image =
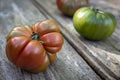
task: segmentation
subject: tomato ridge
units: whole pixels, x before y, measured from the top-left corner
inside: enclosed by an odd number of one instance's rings
[[[30,41],[28,41],[25,45],[20,51],[17,56],[15,60],[15,64],[18,65],[16,64],[18,59],[19,59],[19,57],[21,54],[24,48],[28,45]]]

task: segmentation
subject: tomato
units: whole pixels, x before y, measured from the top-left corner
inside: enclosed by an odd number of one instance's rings
[[[56,59],[56,55],[57,53],[61,48],[63,44],[64,40],[60,32],[59,28],[56,22],[52,20],[44,20],[39,22],[38,22],[32,25],[31,27],[27,25],[20,25],[16,27],[14,27],[8,35],[6,41],[6,54],[8,58],[11,62],[17,66],[30,72],[36,73],[42,71],[46,69],[48,65]]]
[[[92,8],[86,7],[82,8],[81,8],[76,11],[73,17],[73,23],[74,27],[78,33],[79,33],[84,37],[90,40],[100,40],[104,39],[108,37],[114,32],[116,25],[116,20],[114,15],[108,12],[104,12],[100,10]]]
[[[79,8],[84,6],[88,6],[88,0],[56,0],[56,3],[59,10],[65,14],[69,16],[73,16],[73,15],[78,8],[79,10]]]

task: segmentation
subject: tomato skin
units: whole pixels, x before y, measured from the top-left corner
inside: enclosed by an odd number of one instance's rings
[[[48,52],[47,52],[49,60],[51,61],[49,62],[53,62],[56,58],[57,54],[56,53],[52,54]]]
[[[46,34],[42,36],[41,35],[41,40],[45,42],[44,44],[43,44],[45,49],[49,52],[51,53],[55,53],[60,50],[62,45],[61,44],[63,43],[63,39],[60,37],[62,37],[60,33],[52,32],[53,33]]]
[[[28,71],[33,73],[37,73],[41,71],[44,71],[48,66],[50,64],[48,56],[46,56],[43,63],[39,66],[35,67],[37,68],[31,69],[25,69]]]
[[[87,7],[83,7],[85,8],[81,8],[76,11],[73,17],[73,23],[74,27],[79,34],[86,38],[90,40],[100,40],[104,39],[108,37],[114,32],[116,25],[116,20],[115,18],[111,13],[105,12],[100,11],[100,10]]]
[[[23,37],[16,37],[12,38],[9,40],[8,41],[6,47],[6,51],[8,59],[15,64],[16,64],[16,61],[20,53],[23,48],[30,40],[25,37],[21,36]]]
[[[60,30],[58,26],[54,20],[44,20],[39,22],[38,22],[32,25],[32,30],[38,34],[40,36],[41,36],[48,33],[53,32],[60,32]],[[43,28],[43,26],[44,26],[44,27]]]
[[[9,34],[8,35],[6,41],[6,54],[8,58],[11,62],[17,66],[30,72],[37,73],[43,71],[47,68],[50,63],[54,61],[56,57],[56,53],[60,50],[64,41],[63,37],[62,36],[59,32],[60,32],[59,28],[57,24],[54,20],[44,20],[39,22],[38,22],[34,24],[30,27],[26,25],[21,25],[13,28]],[[53,47],[49,49],[48,49],[45,47]],[[55,36],[51,38],[50,37],[50,36]],[[54,48],[59,47],[56,49]],[[55,42],[55,43],[53,42],[54,40]],[[48,36],[45,36],[46,35]]]
[[[41,44],[37,41],[35,40],[31,40],[25,47],[21,52],[18,59],[17,58],[16,64],[17,66],[27,69],[31,69],[31,68],[28,67],[31,66],[32,66],[32,69],[38,66],[42,64],[44,61],[46,54],[45,50]]]
[[[88,6],[88,0],[56,0],[56,3],[59,10],[65,14],[69,16],[73,16],[73,15],[78,8],[79,10],[79,8],[84,6]]]

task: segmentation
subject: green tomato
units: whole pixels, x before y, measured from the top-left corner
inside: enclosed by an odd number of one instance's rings
[[[116,20],[114,16],[110,13],[101,11],[100,10],[88,7],[85,7],[78,9],[75,13],[73,17],[73,23],[74,27],[79,34],[86,38],[90,40],[100,40],[104,39],[108,37],[114,32],[116,25]]]

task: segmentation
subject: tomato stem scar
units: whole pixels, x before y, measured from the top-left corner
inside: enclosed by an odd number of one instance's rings
[[[39,40],[39,35],[35,32],[33,32],[31,36],[31,39],[35,40]]]

